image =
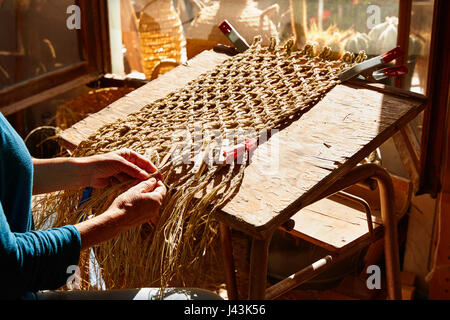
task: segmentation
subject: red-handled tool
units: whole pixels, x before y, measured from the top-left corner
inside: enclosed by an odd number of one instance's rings
[[[237,51],[241,52],[241,53],[245,51],[250,47],[246,41],[236,30],[227,20],[224,20],[224,21],[220,23],[219,28],[225,35],[231,41],[235,47]]]
[[[406,66],[393,66],[395,67],[390,67],[379,70],[372,73],[373,78],[378,81],[379,80],[385,79],[385,78],[402,76],[407,74],[409,70]]]
[[[386,64],[390,62],[399,57],[403,56],[405,53],[403,49],[399,46],[397,46],[397,47],[381,55],[381,57],[384,63]]]
[[[234,146],[225,148],[226,149],[221,150],[219,161],[220,164],[229,164],[238,158],[243,156],[244,152],[248,152],[250,153],[254,151],[256,149],[257,145],[257,140],[258,139],[254,138],[248,140],[243,143],[238,144]]]
[[[341,82],[349,80],[357,76],[361,79],[366,79],[366,77],[360,74],[377,67],[384,65],[399,57],[403,56],[405,53],[401,47],[397,47],[383,54],[373,58],[360,63],[345,71],[341,73],[338,77]],[[388,74],[392,76],[397,76],[395,72],[389,72]],[[402,71],[406,71],[403,68]],[[378,70],[374,72],[379,72]]]

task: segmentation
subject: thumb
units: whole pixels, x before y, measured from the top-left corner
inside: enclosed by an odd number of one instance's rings
[[[145,193],[150,192],[154,190],[157,184],[157,180],[154,178],[150,178],[139,183],[133,187],[131,188],[141,193]]]

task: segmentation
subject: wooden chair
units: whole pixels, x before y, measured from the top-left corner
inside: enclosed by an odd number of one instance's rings
[[[327,250],[330,254],[311,264],[287,278],[281,281],[275,286],[268,288],[266,292],[266,299],[274,299],[308,281],[339,263],[373,244],[378,240],[383,238],[383,227],[380,215],[380,202],[376,182],[355,185],[324,199],[318,201],[302,209],[290,219],[293,221],[282,229],[296,237],[302,239]],[[395,212],[398,221],[408,211],[412,194],[412,186],[411,181],[391,175],[394,186],[395,196]],[[378,259],[383,251],[378,248],[377,253]],[[377,261],[377,258],[372,257],[371,261]],[[287,263],[290,257],[285,257]]]

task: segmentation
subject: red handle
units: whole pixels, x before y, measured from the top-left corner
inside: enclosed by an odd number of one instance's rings
[[[219,28],[225,35],[231,32],[232,31],[232,27],[231,26],[227,20],[224,20],[219,26]]]
[[[257,139],[255,138],[248,140],[245,142],[245,149],[249,152],[250,152],[256,149],[257,145]]]
[[[388,63],[393,60],[404,55],[405,53],[403,49],[399,46],[397,46],[397,47],[381,55],[381,57],[384,62],[384,63]]]
[[[223,155],[225,159],[228,163],[231,159],[236,160],[238,156],[242,155],[244,151],[250,152],[257,148],[257,140],[258,139],[254,138],[249,140],[248,140],[243,143],[234,146],[227,150],[223,151]]]
[[[408,68],[405,66],[393,66],[395,67],[391,67],[385,68],[381,70],[386,76],[387,77],[396,77],[400,76],[405,75],[409,72]]]

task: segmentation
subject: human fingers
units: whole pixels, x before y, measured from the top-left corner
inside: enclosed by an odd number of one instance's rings
[[[128,175],[132,178],[135,178],[140,180],[144,180],[148,179],[148,173],[139,167],[135,164],[121,157],[117,163],[118,168],[119,172],[117,173],[124,173]]]
[[[159,207],[160,206],[166,194],[166,188],[163,182],[161,181],[157,181],[156,186],[156,187],[152,192],[144,194],[149,200],[156,201]],[[157,225],[160,217],[156,210],[150,217],[150,218],[149,222],[155,226]]]
[[[129,189],[136,191],[140,193],[146,193],[154,191],[155,187],[157,187],[157,180],[154,178],[150,178],[139,183],[131,188]]]
[[[167,189],[164,184],[160,179],[157,183],[156,187],[153,191],[153,192],[158,193],[164,198],[166,196],[167,190]]]
[[[144,170],[148,173],[151,174],[157,172],[157,167],[150,161],[143,156],[133,150],[129,149],[121,149],[123,150],[119,150],[118,154],[127,160],[138,166],[140,168]]]

